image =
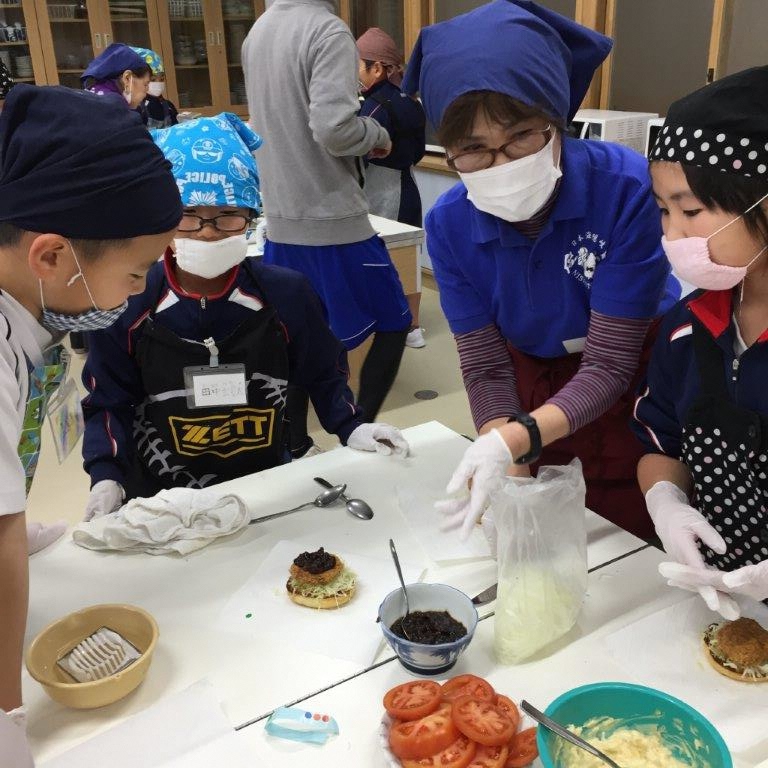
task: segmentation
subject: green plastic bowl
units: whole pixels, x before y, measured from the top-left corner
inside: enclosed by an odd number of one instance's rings
[[[647,722],[652,721],[689,744],[697,741],[695,768],[733,768],[732,759],[724,741],[713,725],[697,711],[682,701],[661,691],[647,687],[625,683],[605,682],[578,687],[563,694],[547,707],[545,714],[563,725],[582,725],[593,718],[609,716],[618,720]],[[561,739],[542,726],[538,726],[537,743],[542,764],[547,768],[568,768],[554,759],[553,753],[556,743]],[[688,756],[673,747],[671,752],[681,761],[693,765]]]

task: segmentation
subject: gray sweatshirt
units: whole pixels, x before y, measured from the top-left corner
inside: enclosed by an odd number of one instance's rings
[[[368,205],[362,187],[364,177],[362,157],[374,148],[387,146],[389,138],[386,130],[371,118],[358,117],[358,55],[355,41],[347,25],[333,13],[333,0],[275,0],[253,26],[243,44],[242,55],[251,125],[265,140],[257,155],[269,239],[280,243],[316,246],[360,242],[375,234],[368,220]]]

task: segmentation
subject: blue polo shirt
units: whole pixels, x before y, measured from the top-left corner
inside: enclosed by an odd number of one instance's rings
[[[533,240],[520,233],[508,222],[479,210],[468,200],[466,187],[460,182],[441,196],[426,217],[427,246],[439,287],[442,307],[454,334],[464,334],[495,323],[508,343],[524,353],[547,358],[558,357],[579,348],[578,341],[586,336],[591,309],[609,316],[631,319],[651,318],[664,313],[679,298],[680,290],[661,247],[660,212],[652,196],[646,158],[632,150],[613,143],[564,138],[562,158],[563,177],[555,206],[539,237]]]

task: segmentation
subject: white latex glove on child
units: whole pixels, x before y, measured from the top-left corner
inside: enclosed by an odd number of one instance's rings
[[[34,764],[26,736],[26,709],[22,706],[8,712],[0,712],[0,761],[3,766],[13,766],[13,768],[34,768]]]
[[[409,446],[399,429],[384,423],[363,423],[354,430],[350,435],[347,442],[348,447],[362,451],[374,451],[383,455],[389,455],[393,453],[398,456],[407,457],[409,453]]]
[[[61,537],[67,529],[67,523],[62,520],[50,525],[44,525],[38,522],[27,523],[27,531],[28,553],[30,555],[40,551],[50,545]]]
[[[674,562],[664,562],[659,565],[658,571],[667,581],[667,585],[699,594],[710,610],[720,613],[727,620],[732,621],[740,617],[740,606],[726,593],[730,591],[724,583],[724,578],[727,574],[715,568],[707,567],[703,569]]]
[[[87,522],[113,512],[121,507],[125,498],[125,493],[123,488],[120,484],[113,480],[103,480],[96,483],[91,489],[84,516],[83,521]]]
[[[494,429],[480,437],[468,448],[446,487],[446,493],[452,494],[462,490],[471,481],[471,488],[469,496],[437,502],[434,507],[446,516],[446,520],[442,528],[446,530],[460,526],[460,538],[466,541],[477,522],[481,519],[491,493],[499,487],[513,458],[507,445],[498,430]]]

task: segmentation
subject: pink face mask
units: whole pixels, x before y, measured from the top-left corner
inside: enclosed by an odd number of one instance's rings
[[[740,267],[718,264],[712,261],[707,241],[744,216],[742,213],[707,237],[688,237],[670,241],[663,235],[661,241],[662,247],[675,273],[685,281],[705,290],[727,290],[733,288],[745,279],[749,269],[768,248],[768,246],[761,249],[747,265]],[[747,213],[761,203],[768,195],[764,196],[744,212]]]

